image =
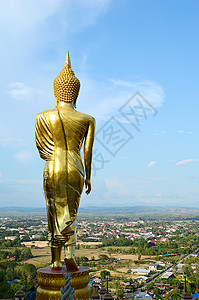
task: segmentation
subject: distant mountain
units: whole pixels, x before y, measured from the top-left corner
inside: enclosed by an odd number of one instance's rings
[[[92,214],[129,214],[133,215],[138,214],[143,214],[147,213],[156,214],[161,213],[166,214],[188,214],[190,215],[195,214],[199,214],[199,208],[191,207],[176,207],[164,206],[166,207],[160,206],[149,206],[143,205],[141,206],[120,206],[122,207],[117,206],[103,207],[94,206],[84,207],[80,207],[79,212],[81,214],[87,213]],[[6,212],[10,212],[39,213],[44,213],[46,212],[46,208],[23,207],[13,206],[9,206],[11,207],[0,207],[0,212],[4,213]]]
[[[0,207],[0,212],[46,212],[46,208],[41,208],[25,207],[11,206],[9,207]]]
[[[80,208],[79,212],[82,213],[86,213],[113,214],[126,214],[155,213],[169,213],[176,214],[174,213],[189,214],[199,214],[199,208],[183,207],[174,207],[164,206],[166,207],[158,206],[146,206],[142,205],[144,206],[127,206],[119,207],[115,206],[109,207],[94,207]]]

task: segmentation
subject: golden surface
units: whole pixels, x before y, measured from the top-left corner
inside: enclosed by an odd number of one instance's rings
[[[68,51],[66,57],[65,61],[64,68],[60,73],[60,75],[55,78],[54,83],[54,93],[57,100],[57,101],[72,102],[73,102],[75,106],[76,103],[76,99],[77,99],[80,87],[80,83],[78,79],[78,78],[75,77],[74,73],[71,68],[71,64],[69,56],[69,55]]]
[[[46,268],[42,268],[38,270],[38,282],[39,286],[37,290],[37,300],[45,300],[49,299],[50,300],[61,299],[62,295],[60,291],[60,287],[64,287],[65,283],[65,278],[63,277],[63,273],[67,273],[66,268],[64,267],[59,271],[53,271],[48,267]],[[80,267],[78,272],[72,272],[71,283],[71,287],[76,289],[73,295],[74,300],[75,299],[89,299],[91,296],[91,292],[88,286],[88,285],[90,278],[89,273],[90,269],[85,267]]]
[[[65,59],[64,68],[67,68],[67,64],[71,69],[71,63],[69,55],[69,53],[67,50],[66,58]]]
[[[79,203],[84,184],[87,188],[86,193],[90,193],[91,189],[91,185],[90,181],[91,173],[92,149],[94,140],[95,122],[94,118],[88,115],[76,111],[75,107],[80,85],[79,81],[75,76],[72,70],[71,71],[69,54],[67,52],[64,68],[54,82],[54,91],[56,99],[56,108],[47,110],[37,115],[35,125],[35,138],[40,157],[46,161],[43,176],[43,182],[46,201],[48,221],[49,239],[49,245],[51,246],[52,260],[52,268],[61,268],[60,260],[61,258],[61,249],[64,245],[66,250],[65,255],[66,259],[73,259],[74,253],[74,246],[76,243],[76,220]],[[80,150],[84,143],[84,167],[81,159]],[[86,177],[84,182],[84,172]]]

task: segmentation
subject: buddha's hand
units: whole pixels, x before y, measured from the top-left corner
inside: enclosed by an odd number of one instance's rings
[[[91,191],[91,183],[89,179],[86,179],[85,182],[85,186],[87,190],[86,191],[87,196]]]

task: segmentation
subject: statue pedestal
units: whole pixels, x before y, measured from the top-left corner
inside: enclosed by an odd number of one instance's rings
[[[91,299],[91,292],[88,284],[90,280],[90,276],[89,273],[90,269],[86,267],[82,267],[80,266],[78,271],[72,272],[68,272],[64,265],[61,270],[53,270],[49,267],[42,268],[38,269],[38,279],[37,279],[39,286],[37,289],[37,300],[56,300],[60,299],[61,300],[62,294],[60,291],[60,288],[65,286],[65,278],[63,277],[63,273],[72,273],[71,280],[71,287],[76,289],[73,295],[74,299],[78,298],[79,299]]]

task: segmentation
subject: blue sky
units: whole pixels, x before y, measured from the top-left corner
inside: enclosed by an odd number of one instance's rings
[[[69,50],[73,69],[82,84],[76,109],[96,117],[97,125],[93,161],[92,191],[90,195],[82,195],[81,206],[130,205],[152,205],[199,206],[199,196],[198,105],[198,55],[199,42],[198,31],[199,25],[198,15],[199,3],[195,0],[169,0],[165,1],[153,0],[78,0],[40,0],[0,0],[0,34],[1,38],[0,59],[1,68],[0,87],[1,106],[0,115],[0,206],[16,205],[21,206],[44,207],[45,203],[42,186],[42,177],[44,162],[39,158],[34,140],[34,122],[36,114],[56,105],[53,93],[53,81],[63,67],[66,51]]]

